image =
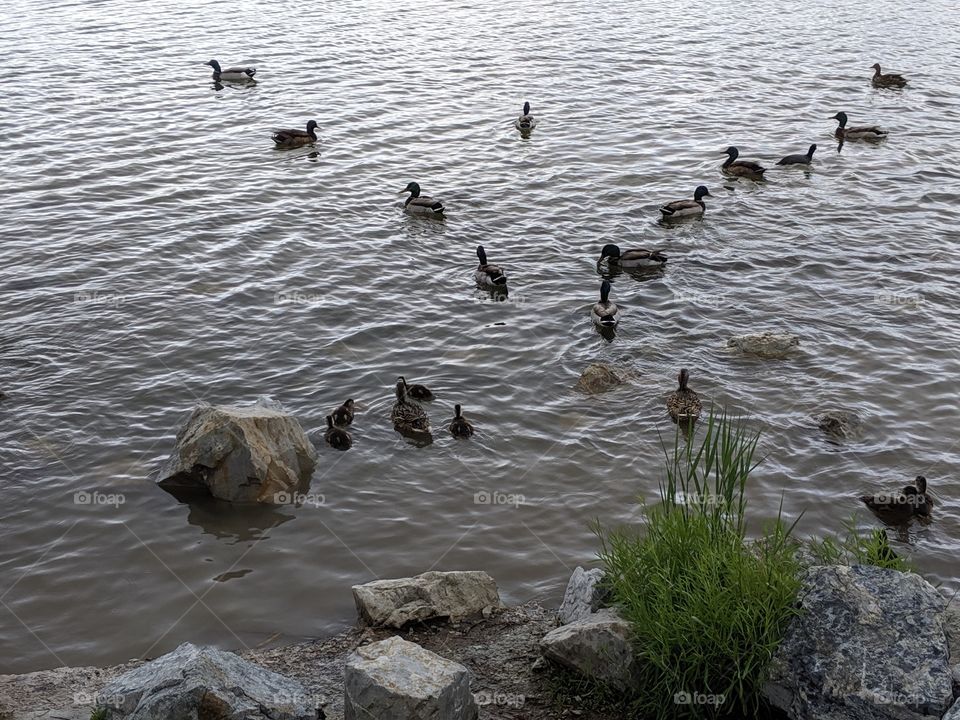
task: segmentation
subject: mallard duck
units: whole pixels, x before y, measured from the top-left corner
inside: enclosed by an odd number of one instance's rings
[[[318,138],[315,131],[319,124],[314,120],[310,120],[306,126],[306,130],[286,129],[277,129],[273,130],[272,139],[278,147],[291,148],[299,147],[317,142]]]
[[[597,262],[601,263],[606,259],[609,265],[615,265],[627,268],[635,267],[654,268],[662,267],[666,263],[668,258],[659,250],[650,250],[641,248],[633,249],[622,252],[616,244],[606,244],[601,251],[601,255]]]
[[[445,209],[442,202],[426,196],[421,196],[421,188],[417,182],[411,182],[397,194],[410,193],[404,204],[405,209],[411,212],[430,213],[436,215],[442,214]]]
[[[476,282],[479,286],[487,288],[497,288],[504,289],[507,285],[507,278],[503,270],[499,266],[488,264],[486,254],[483,246],[477,246],[476,252],[479,262],[475,275]]]
[[[930,507],[925,496],[914,486],[910,485],[903,488],[901,493],[891,494],[863,495],[860,500],[883,521],[894,524],[905,524],[915,516],[925,517],[930,515]]]
[[[887,137],[888,132],[876,126],[845,127],[848,121],[847,113],[839,112],[830,118],[837,120],[839,124],[835,132],[835,137],[841,140],[880,140]]]
[[[455,415],[449,425],[449,430],[454,437],[461,438],[468,438],[474,433],[474,429],[472,425],[467,419],[462,416],[461,405],[457,404],[455,407]]]
[[[702,216],[706,208],[702,198],[710,196],[707,186],[701,186],[696,187],[693,200],[688,199],[675,201],[662,205],[659,209],[662,214],[664,219],[677,219],[687,217]]]
[[[434,399],[434,395],[425,385],[419,384],[408,384],[403,376],[399,376],[398,380],[403,382],[406,393],[407,396],[418,401],[431,401]]]
[[[340,406],[333,411],[332,415],[334,422],[337,426],[346,426],[351,425],[354,417],[354,402],[352,399],[348,399]]]
[[[392,407],[391,417],[395,430],[404,434],[417,436],[430,434],[430,426],[428,416],[422,407],[415,401],[407,397],[405,382],[399,378],[396,387],[396,401]]]
[[[925,477],[919,474],[915,479],[915,486],[918,492],[923,498],[928,508],[932,508],[934,505],[933,499],[927,491],[927,481]]]
[[[728,159],[722,164],[722,170],[727,174],[757,181],[762,180],[765,168],[755,162],[737,159],[739,155],[739,151],[735,146],[730,146],[722,153],[728,155]]]
[[[669,395],[666,401],[666,407],[671,418],[676,423],[685,422],[689,423],[697,420],[701,414],[702,404],[697,394],[688,388],[689,373],[687,369],[682,369],[678,376],[678,389]]]
[[[907,81],[902,75],[893,73],[883,74],[879,63],[875,63],[872,67],[875,72],[872,78],[873,85],[879,87],[897,87],[901,88],[907,85]]]
[[[593,322],[600,327],[613,327],[617,325],[619,321],[619,309],[616,304],[609,300],[611,285],[609,281],[603,280],[601,284],[600,293],[600,300],[592,306],[591,315]]]
[[[793,154],[786,156],[777,162],[777,165],[809,165],[812,161],[813,155],[817,148],[817,144],[811,144],[806,154]]]
[[[326,416],[327,425],[327,429],[324,436],[325,441],[335,449],[343,451],[349,449],[352,445],[352,439],[349,433],[345,430],[334,425],[334,420],[333,416]]]
[[[533,129],[536,124],[536,119],[530,113],[530,106],[529,102],[525,102],[522,109],[522,113],[515,122],[516,127],[520,130],[524,131]]]
[[[213,69],[212,78],[214,82],[218,82],[222,80],[231,81],[245,81],[252,80],[257,72],[255,67],[235,67],[222,69],[218,61],[213,59],[204,64],[209,66]]]

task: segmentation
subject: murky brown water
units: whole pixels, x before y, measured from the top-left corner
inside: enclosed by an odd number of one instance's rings
[[[958,251],[960,77],[954,64],[959,36],[951,3],[858,5],[809,4],[784,10],[773,2],[577,4],[447,3],[131,2],[42,3],[26,0],[0,19],[5,81],[0,260],[0,467],[0,673],[157,655],[188,639],[231,647],[323,635],[354,621],[350,584],[432,569],[479,568],[494,574],[508,603],[535,597],[557,603],[571,567],[591,560],[596,546],[587,523],[635,519],[638,496],[654,497],[662,463],[658,432],[673,433],[662,406],[681,364],[702,396],[751,417],[768,458],[755,475],[753,512],[758,522],[775,514],[780,499],[805,534],[836,530],[847,516],[874,523],[855,497],[926,474],[940,501],[934,523],[911,536],[910,556],[930,578],[956,588],[960,527],[957,504]],[[250,401],[271,393],[313,430],[349,394],[359,404],[352,452],[325,449],[311,488],[317,502],[300,508],[242,509],[181,505],[150,481],[194,403]],[[480,432],[467,444],[444,438],[421,450],[396,437],[388,423],[392,379],[399,374],[430,384],[440,397],[428,410],[438,425],[460,401]],[[671,259],[663,275],[614,278],[613,298],[623,305],[622,327],[611,345],[595,334],[588,316],[600,282],[593,261],[605,241],[665,247]],[[763,187],[726,183],[717,171],[728,144],[768,165],[813,143],[820,145],[812,174],[771,169]],[[749,329],[790,329],[802,337],[802,352],[786,362],[735,357],[723,347],[729,334]],[[640,374],[639,382],[592,400],[570,390],[580,371],[595,359],[626,366]],[[658,203],[690,195],[701,182],[713,191],[706,222],[670,229],[657,224]],[[832,407],[851,407],[867,419],[860,440],[842,448],[826,442],[809,418]],[[839,110],[892,132],[883,146],[847,145],[838,156],[830,116]],[[510,303],[494,303],[472,287],[477,242],[511,277]],[[448,204],[444,223],[403,216],[396,192],[413,178]],[[302,125],[312,117],[322,126],[322,152],[272,150],[269,128]],[[215,90],[203,61],[257,65],[257,86]],[[910,76],[904,92],[871,89],[871,63]],[[541,123],[525,141],[511,123],[527,99]],[[123,494],[123,504],[76,504],[79,491]],[[524,496],[524,505],[476,503],[478,493]]]

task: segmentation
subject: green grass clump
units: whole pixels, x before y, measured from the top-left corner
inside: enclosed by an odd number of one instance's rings
[[[677,436],[672,453],[666,450],[666,479],[660,486],[661,504],[645,511],[642,529],[596,530],[601,540],[600,554],[616,605],[635,631],[635,651],[641,675],[632,700],[636,717],[663,719],[670,718],[753,717],[758,713],[769,664],[790,618],[794,615],[800,568],[790,527],[778,517],[755,542],[748,539],[745,532],[746,482],[756,464],[753,459],[758,439],[723,414],[710,413],[699,447]]]
[[[914,572],[913,567],[907,559],[900,556],[890,547],[886,531],[882,529],[874,529],[868,534],[862,534],[857,525],[855,516],[845,522],[846,535],[838,539],[827,537],[811,540],[808,545],[810,552],[817,563],[824,565],[867,564],[903,572]]]
[[[108,716],[108,708],[104,707],[100,707],[93,709],[90,716],[90,720],[107,720]]]

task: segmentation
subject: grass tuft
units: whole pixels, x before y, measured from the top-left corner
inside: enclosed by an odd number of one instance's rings
[[[852,516],[845,523],[846,535],[838,539],[827,537],[820,539],[811,539],[808,543],[808,547],[814,559],[818,564],[827,565],[852,564],[867,564],[903,572],[914,572],[911,562],[896,553],[889,544],[887,533],[882,529],[874,529],[867,534],[862,533],[857,526],[856,516]]]

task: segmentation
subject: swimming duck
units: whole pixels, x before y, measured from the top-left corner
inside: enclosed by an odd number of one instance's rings
[[[611,289],[611,285],[609,281],[603,280],[601,284],[600,295],[600,300],[592,306],[591,315],[593,322],[600,327],[613,327],[617,325],[619,321],[619,309],[616,304],[609,300],[609,294]]]
[[[706,208],[702,198],[710,196],[707,186],[700,185],[696,188],[693,200],[687,199],[670,202],[661,206],[659,209],[662,214],[664,219],[676,219],[687,217],[702,216]]]
[[[919,474],[915,479],[915,486],[918,492],[923,498],[928,508],[932,508],[934,504],[933,499],[927,491],[927,481],[925,477]]]
[[[901,493],[891,494],[864,495],[859,499],[883,521],[893,524],[905,524],[915,516],[925,517],[930,515],[930,507],[924,495],[920,493],[916,487],[911,485],[903,488]]]
[[[507,278],[503,271],[499,266],[488,264],[486,254],[483,246],[477,246],[476,253],[479,260],[479,265],[475,273],[475,280],[480,287],[505,289],[507,285]]]
[[[332,415],[334,422],[337,426],[346,426],[351,425],[354,417],[354,402],[352,399],[348,399],[340,406],[333,411]]]
[[[881,140],[887,136],[888,132],[876,126],[846,127],[848,120],[847,114],[843,112],[839,112],[830,118],[837,120],[839,124],[835,132],[835,137],[841,140]]]
[[[449,430],[454,437],[459,438],[468,438],[474,433],[474,429],[472,425],[467,419],[462,416],[461,405],[457,404],[455,407],[455,415],[449,425]]]
[[[907,81],[902,75],[893,73],[883,74],[878,62],[871,67],[875,70],[872,80],[873,85],[879,87],[897,87],[901,88],[907,85]]]
[[[813,155],[817,148],[817,144],[811,144],[806,154],[793,154],[786,156],[777,162],[777,165],[809,165],[812,161]]]
[[[739,155],[739,151],[735,146],[730,146],[722,153],[728,155],[728,159],[722,164],[722,170],[727,174],[757,181],[762,180],[765,168],[755,162],[737,159]]]
[[[597,262],[599,264],[607,259],[609,265],[615,265],[627,268],[635,267],[652,268],[662,267],[666,263],[668,258],[659,250],[650,250],[641,248],[633,249],[622,252],[616,244],[606,244],[601,251],[601,255]]]
[[[402,379],[398,379],[396,387],[396,399],[391,412],[391,417],[395,430],[404,434],[419,436],[430,434],[430,426],[428,416],[422,407],[415,401],[408,398],[406,392],[406,385]]]
[[[299,147],[317,142],[318,138],[315,131],[319,124],[314,120],[310,120],[306,126],[306,130],[286,129],[277,129],[273,130],[272,139],[278,147],[289,148],[294,148]]]
[[[436,215],[442,214],[445,209],[442,202],[426,196],[421,196],[421,188],[417,182],[411,182],[397,194],[401,194],[407,192],[411,193],[404,203],[405,209],[412,212],[429,213]]]
[[[521,131],[530,130],[534,128],[536,124],[536,119],[530,113],[530,106],[529,102],[525,102],[522,109],[522,113],[515,122],[516,127]]]
[[[432,401],[434,398],[434,394],[425,386],[421,384],[408,384],[403,376],[399,376],[398,380],[403,382],[407,397],[409,397],[419,401]]]
[[[333,416],[326,416],[327,425],[327,429],[324,436],[325,441],[335,449],[343,451],[348,450],[352,445],[352,439],[349,433],[341,428],[335,426]]]
[[[250,67],[234,67],[223,70],[217,60],[213,59],[205,63],[213,69],[212,78],[214,82],[218,82],[222,80],[231,81],[245,81],[252,80],[256,72],[256,68]]]
[[[697,394],[688,388],[689,373],[687,369],[682,369],[678,376],[678,389],[669,395],[666,401],[666,407],[671,418],[676,423],[684,422],[689,423],[696,421],[701,414],[702,404]]]

